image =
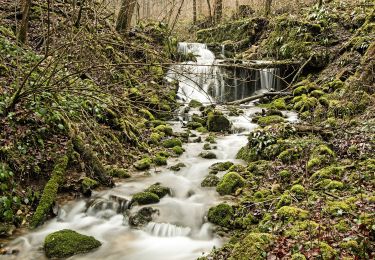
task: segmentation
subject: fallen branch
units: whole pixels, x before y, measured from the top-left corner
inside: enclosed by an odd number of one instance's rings
[[[292,95],[291,94],[290,92],[266,92],[261,94],[249,97],[243,99],[230,102],[227,103],[227,105],[237,105],[248,102],[259,99],[260,98],[268,96],[288,95]]]

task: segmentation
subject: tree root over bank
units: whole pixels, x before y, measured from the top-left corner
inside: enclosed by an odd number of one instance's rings
[[[262,97],[273,96],[284,95],[282,96],[291,95],[291,93],[289,92],[266,92],[261,94],[249,97],[243,99],[230,102],[226,103],[228,105],[237,105],[252,101],[262,98]]]

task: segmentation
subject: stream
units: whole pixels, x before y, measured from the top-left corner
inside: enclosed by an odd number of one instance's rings
[[[210,166],[215,163],[229,161],[239,164],[245,163],[235,159],[238,150],[247,143],[247,134],[258,126],[250,122],[253,114],[261,110],[252,104],[248,104],[241,107],[245,114],[238,116],[228,116],[233,125],[232,134],[218,135],[213,152],[217,155],[217,159],[210,160],[201,158],[199,154],[203,149],[204,142],[198,143],[190,142],[183,145],[185,152],[181,157],[168,159],[168,166],[155,168],[150,171],[148,177],[143,174],[118,182],[115,188],[107,190],[94,192],[91,199],[81,199],[68,203],[60,208],[57,217],[49,221],[39,228],[15,239],[8,246],[8,251],[19,252],[15,255],[0,256],[1,259],[46,259],[42,248],[45,237],[50,233],[63,229],[71,229],[83,234],[93,236],[102,242],[102,246],[90,253],[74,256],[68,259],[100,259],[153,260],[192,260],[210,252],[213,248],[222,246],[225,241],[213,233],[213,225],[208,222],[206,216],[209,208],[222,200],[214,188],[201,188],[201,182],[208,174]],[[218,99],[223,100],[223,94],[226,90],[222,77],[218,71],[210,65],[215,64],[215,56],[202,44],[180,44],[180,50],[186,52],[191,51],[199,55],[197,61],[178,65],[180,86],[178,95],[183,102],[189,102],[192,98],[207,104]],[[142,191],[154,183],[159,183],[171,189],[172,194],[161,199],[159,203],[147,205],[159,210],[159,214],[155,216],[152,222],[140,229],[130,227],[127,216],[137,211],[142,207],[136,206],[127,209],[127,203],[135,193]],[[179,120],[169,122],[176,132],[184,131],[182,116]],[[187,166],[176,172],[167,168],[178,163],[183,163]],[[296,121],[296,115],[292,113],[287,113],[288,121]],[[175,79],[176,73],[171,72],[167,76],[170,80]],[[208,134],[202,134],[191,131],[204,140]],[[223,112],[227,114],[225,106],[218,106]],[[261,91],[262,87],[254,86],[254,91]],[[264,78],[261,80],[270,83],[272,79]],[[198,110],[191,109],[189,114],[197,113]],[[183,69],[190,68],[188,76]],[[268,69],[268,74],[262,73],[263,78],[270,74]]]

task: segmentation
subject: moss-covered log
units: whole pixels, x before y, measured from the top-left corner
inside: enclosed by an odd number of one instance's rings
[[[52,175],[50,179],[47,183],[43,191],[43,193],[38,206],[32,218],[30,225],[33,228],[35,228],[43,223],[50,212],[53,205],[54,204],[59,187],[63,182],[66,169],[68,164],[68,160],[69,160],[67,155],[65,155],[56,162]]]

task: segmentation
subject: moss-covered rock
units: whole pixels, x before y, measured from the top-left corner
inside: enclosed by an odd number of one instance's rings
[[[145,192],[148,192],[156,194],[160,199],[167,195],[171,195],[171,191],[170,188],[162,186],[160,183],[155,183],[146,189]]]
[[[134,164],[134,167],[138,170],[145,170],[150,169],[152,161],[151,159],[147,157],[148,158],[144,158],[138,161]]]
[[[218,176],[217,178],[217,176],[213,174],[209,174],[209,175],[205,177],[203,181],[201,182],[201,186],[204,187],[216,187],[216,186],[219,182],[220,180]]]
[[[324,207],[325,212],[326,212],[332,216],[341,216],[350,212],[351,212],[352,208],[346,201],[333,201],[331,202],[327,202],[327,204],[325,208]]]
[[[294,253],[296,254],[293,254],[291,259],[294,260],[306,260],[306,258],[303,254],[299,253]]]
[[[171,126],[167,125],[160,125],[156,127],[155,126],[155,131],[163,133],[166,135],[170,136],[173,135],[173,130]]]
[[[125,169],[124,168],[114,167],[110,167],[110,169],[108,169],[108,175],[113,176],[111,177],[123,178],[127,178],[131,177],[130,173]]]
[[[192,99],[189,103],[189,107],[194,108],[198,108],[203,106],[203,105],[202,103],[198,101],[193,99],[193,101]]]
[[[207,128],[202,126],[203,127],[199,127],[195,130],[198,132],[204,134],[209,132]]]
[[[167,158],[163,156],[159,155],[156,155],[152,160],[154,164],[160,166],[167,165]]]
[[[208,220],[213,223],[220,226],[225,227],[230,227],[232,222],[232,219],[234,215],[234,211],[232,207],[227,204],[223,203],[216,206],[210,208],[208,212]]]
[[[229,260],[250,260],[248,259],[260,260],[265,259],[265,256],[272,246],[274,237],[270,234],[264,233],[250,233],[243,239],[236,244],[235,245],[231,253]]]
[[[172,149],[175,154],[178,155],[182,155],[183,154],[185,150],[180,146],[174,146]]]
[[[217,157],[215,153],[209,151],[205,151],[203,152],[202,152],[198,155],[201,157],[205,159],[216,159]]]
[[[91,195],[91,191],[100,185],[99,184],[97,181],[87,177],[82,178],[81,187],[83,194],[86,194]]]
[[[150,142],[153,144],[158,144],[161,140],[163,136],[159,133],[153,132],[155,133],[151,133],[150,138]]]
[[[297,195],[301,196],[305,194],[306,192],[305,188],[301,185],[299,184],[295,184],[297,185],[293,185],[290,190],[290,191],[296,195]]]
[[[181,169],[182,168],[187,166],[183,163],[177,163],[177,164],[170,167],[168,168],[171,169],[173,171],[180,171]]]
[[[280,219],[288,221],[301,220],[307,219],[309,215],[309,212],[305,210],[296,207],[288,206],[284,206],[277,210],[277,214]]]
[[[221,195],[226,195],[233,194],[238,188],[242,188],[245,184],[245,182],[244,178],[239,175],[238,173],[234,172],[230,172],[226,174],[225,174],[218,184],[216,188],[217,192]]]
[[[176,146],[180,146],[181,147],[182,145],[182,141],[178,138],[172,138],[170,139],[164,140],[162,144],[164,146],[162,147],[168,148],[172,148]]]
[[[291,148],[287,149],[279,154],[277,158],[281,160],[284,163],[290,163],[295,160],[299,158],[301,155],[301,149],[298,147],[294,148]]]
[[[50,258],[64,258],[72,256],[77,254],[86,253],[92,251],[92,250],[101,246],[101,242],[100,242],[93,237],[89,236],[83,235],[72,230],[65,229],[49,234],[45,239],[44,244],[44,248],[46,256]]]
[[[134,227],[141,227],[146,225],[153,220],[153,216],[159,213],[159,211],[150,207],[144,207],[142,208],[134,214],[131,214],[129,217],[129,224]]]
[[[321,254],[323,260],[327,260],[334,259],[337,254],[337,251],[332,248],[331,246],[324,242],[319,242],[319,246]]]
[[[269,116],[260,117],[256,120],[255,120],[257,124],[259,124],[261,126],[267,126],[273,124],[281,123],[285,121],[281,116],[276,115],[273,115]]]
[[[188,122],[186,126],[188,128],[194,130],[198,128],[203,127],[203,125],[201,123],[197,122]]]
[[[231,127],[231,123],[230,122],[221,112],[216,111],[208,114],[207,125],[207,129],[212,132],[227,132],[229,131]]]
[[[229,170],[230,167],[234,165],[234,163],[229,161],[225,162],[222,162],[216,163],[210,166],[209,169],[214,172],[217,172]]]
[[[149,192],[141,192],[133,195],[132,199],[130,204],[133,205],[133,204],[144,205],[156,203],[158,203],[160,199],[159,198],[155,193]]]

